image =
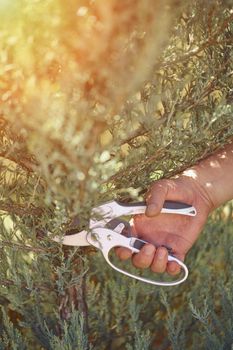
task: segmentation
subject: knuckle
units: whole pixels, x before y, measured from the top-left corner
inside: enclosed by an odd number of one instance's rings
[[[166,264],[165,266],[156,264],[152,264],[151,267],[151,271],[155,273],[164,273],[166,270]]]
[[[151,191],[147,191],[149,192],[146,194],[146,200],[145,198],[147,205],[149,203],[152,197],[152,195]]]
[[[131,255],[131,251],[127,249],[123,248],[120,248],[116,249],[116,254],[120,260],[125,260],[129,259]]]
[[[162,198],[165,196],[168,191],[169,187],[169,180],[165,179],[161,179],[153,183],[147,193],[146,198],[146,203],[149,204],[155,202],[155,199]]]
[[[149,267],[150,263],[142,256],[135,255],[132,260],[133,261],[133,265],[138,268],[145,268]]]
[[[162,180],[158,180],[153,183],[150,188],[150,191],[155,191],[155,190],[163,188],[168,186],[169,182],[169,180],[165,179],[160,179]]]
[[[166,271],[167,262],[167,258],[168,254],[166,249],[164,248],[159,248],[157,251],[152,264],[151,267],[151,269],[153,272],[162,273]]]

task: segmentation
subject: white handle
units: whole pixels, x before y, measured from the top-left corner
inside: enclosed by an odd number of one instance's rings
[[[196,216],[196,208],[191,205],[187,205],[189,204],[179,202],[166,200],[163,205],[162,210],[161,208],[161,213],[173,214],[177,214],[191,216]],[[138,214],[145,213],[147,206],[146,202],[138,202],[130,204],[131,203],[127,204],[120,202],[114,201],[118,205],[115,207],[115,211],[121,211],[125,212],[125,215],[133,215]]]
[[[138,280],[144,282],[155,285],[162,286],[174,286],[179,284],[183,282],[187,279],[188,275],[188,270],[185,264],[174,256],[168,255],[168,261],[174,261],[180,265],[184,273],[183,277],[175,281],[169,282],[156,281],[132,274],[124,270],[119,268],[112,263],[109,258],[109,253],[112,248],[117,247],[125,247],[132,250],[131,251],[137,254],[140,250],[132,246],[132,238],[126,237],[111,230],[103,228],[95,228],[92,233],[88,234],[87,238],[90,244],[101,250],[103,255],[107,262],[112,268],[121,273],[125,275]]]
[[[111,201],[97,207],[92,210],[92,217],[90,221],[90,227],[91,229],[102,226],[104,227],[108,222],[115,218],[122,216],[127,216],[139,214],[144,214],[147,207],[146,202],[140,202],[128,204],[123,203],[115,201]],[[170,201],[165,201],[162,209],[161,213],[173,214],[177,214],[191,216],[196,216],[197,213],[195,207],[187,204],[178,202]]]

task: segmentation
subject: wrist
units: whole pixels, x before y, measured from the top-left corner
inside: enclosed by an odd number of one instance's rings
[[[205,179],[204,179],[203,175],[198,166],[194,166],[191,168],[186,169],[181,175],[181,178],[187,182],[188,181],[187,185],[195,195],[194,198],[196,202],[200,202],[200,201],[204,203],[206,209],[207,215],[212,211],[218,206],[215,200],[212,195],[212,191],[210,190],[211,186],[209,182]]]
[[[201,161],[196,165],[186,170],[182,175],[192,178],[194,182],[199,189],[204,194],[213,210],[223,204],[227,201],[233,199],[233,183],[232,179],[233,165],[233,143],[230,143],[223,148],[207,158]]]
[[[210,212],[217,208],[219,205],[213,193],[213,185],[210,181],[205,175],[198,165],[196,165],[191,168],[186,169],[182,174],[182,178],[183,177],[190,180],[188,181],[191,181],[191,185],[195,192],[197,197],[203,201],[208,209],[208,212]]]

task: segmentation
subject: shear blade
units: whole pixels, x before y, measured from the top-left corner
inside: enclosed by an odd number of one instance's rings
[[[55,237],[54,240],[65,245],[72,246],[88,246],[90,245],[88,241],[87,240],[87,231],[84,230],[75,234],[69,235],[62,237]]]

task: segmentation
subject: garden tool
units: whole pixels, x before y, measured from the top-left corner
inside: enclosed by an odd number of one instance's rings
[[[115,247],[124,247],[129,249],[134,253],[138,253],[143,246],[148,242],[133,236],[128,237],[123,234],[126,227],[131,225],[120,217],[131,216],[139,214],[144,214],[146,209],[146,202],[140,202],[128,204],[116,201],[111,201],[92,209],[89,224],[89,229],[69,235],[61,237],[55,236],[53,240],[69,246],[94,246],[101,251],[107,263],[115,270],[125,275],[146,283],[162,286],[172,286],[177,285],[185,281],[188,276],[188,268],[183,262],[173,255],[171,250],[168,246],[168,261],[171,262],[173,261],[180,265],[183,271],[183,276],[177,280],[173,281],[159,281],[143,277],[137,274],[134,274],[118,267],[111,262],[109,256],[110,251]],[[185,215],[192,216],[196,216],[196,210],[193,206],[178,202],[170,201],[165,201],[161,213]]]

